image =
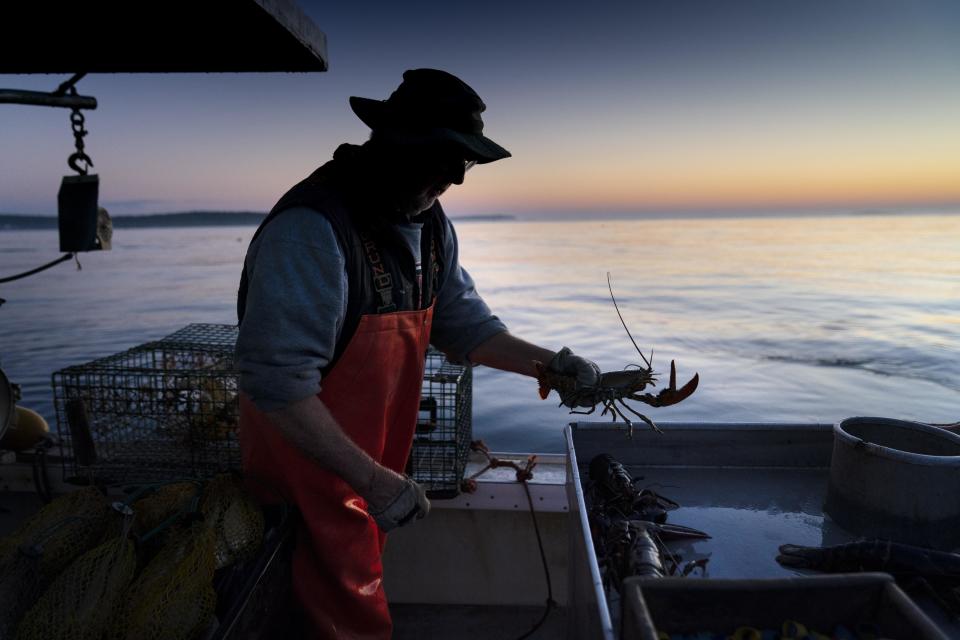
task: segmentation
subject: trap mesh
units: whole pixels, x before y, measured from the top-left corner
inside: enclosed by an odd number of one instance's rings
[[[187,477],[200,477],[239,466],[239,447],[236,433],[239,410],[234,355],[237,327],[230,325],[192,324],[158,341],[147,343],[117,354],[55,372],[52,379],[58,432],[62,449],[65,479],[93,476],[101,483],[115,484],[160,482]]]
[[[213,588],[216,543],[214,530],[203,523],[196,523],[191,526],[180,527],[170,532],[163,547],[134,581],[111,634],[111,640],[189,640],[208,627],[216,605],[216,594]]]
[[[97,481],[110,484],[152,483],[207,476],[241,467],[237,432],[239,418],[238,381],[234,357],[237,329],[234,325],[192,324],[164,338],[87,364],[66,368],[52,375],[58,433],[62,448],[65,479],[94,477]],[[407,473],[426,488],[432,498],[454,497],[459,492],[472,434],[472,369],[447,362],[443,354],[431,348],[427,353],[418,421]]]
[[[118,612],[126,591],[134,576],[137,564],[133,542],[121,536],[104,543],[81,556],[61,573],[24,617],[18,629],[17,640],[100,640]]]
[[[417,426],[406,473],[424,487],[431,498],[454,498],[460,491],[472,436],[472,369],[447,361],[443,353],[431,348],[427,353]]]

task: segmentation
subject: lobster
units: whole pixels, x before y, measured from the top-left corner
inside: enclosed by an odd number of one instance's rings
[[[686,399],[696,391],[699,381],[699,373],[695,374],[684,386],[678,389],[676,385],[676,362],[671,361],[669,386],[663,389],[657,394],[639,392],[656,385],[657,376],[652,367],[652,351],[649,360],[640,350],[625,323],[614,296],[609,272],[607,272],[608,287],[616,312],[628,336],[646,365],[630,364],[622,371],[602,372],[595,386],[579,387],[574,377],[554,372],[541,362],[534,361],[541,399],[546,399],[551,390],[557,390],[562,399],[561,405],[573,406],[571,414],[591,415],[600,404],[604,406],[601,416],[610,413],[613,421],[622,418],[629,428],[628,437],[633,436],[633,423],[622,410],[625,409],[640,419],[658,433],[662,433],[661,429],[649,418],[626,404],[625,400],[639,401],[656,408],[676,404]],[[575,407],[591,407],[586,411],[578,411]]]
[[[624,579],[633,576],[652,578],[671,576],[687,577],[698,567],[706,577],[707,557],[684,562],[682,558],[669,550],[664,543],[664,533],[669,536],[672,532],[663,525],[648,522],[620,520],[614,523],[603,532],[601,560],[604,569],[603,580],[619,592]],[[698,538],[710,538],[707,534],[696,532],[697,535],[682,535],[677,537]]]
[[[663,524],[666,520],[668,511],[673,510],[679,507],[677,503],[649,489],[638,490],[635,485],[636,481],[621,463],[608,454],[599,454],[593,458],[588,469],[591,482],[591,496],[594,509],[621,518],[644,520]]]
[[[666,523],[667,511],[678,508],[679,504],[648,489],[639,490],[635,487],[636,481],[621,463],[608,454],[599,454],[592,459],[589,466],[590,483],[587,490],[589,502],[588,519],[598,559],[604,570],[604,583],[618,590],[624,578],[631,576],[658,577],[677,575],[688,576],[696,567],[705,571],[706,558],[685,562],[667,547],[667,541],[705,539],[711,537],[707,533],[686,526]]]
[[[787,544],[780,546],[776,561],[786,567],[827,572],[882,571],[891,574],[905,589],[912,590],[920,589],[935,600],[956,619],[960,617],[960,554],[947,552],[884,540],[864,540],[839,545],[823,547],[812,547]]]
[[[777,561],[785,566],[831,572],[838,572],[862,570],[887,572],[896,575],[921,575],[925,577],[947,577],[960,582],[960,555],[931,549],[884,540],[867,540],[826,547],[812,547],[788,544],[780,546]]]

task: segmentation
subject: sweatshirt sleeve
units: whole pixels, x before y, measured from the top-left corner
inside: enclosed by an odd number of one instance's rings
[[[346,310],[347,280],[343,255],[327,217],[309,208],[299,207],[286,211],[269,224],[248,250],[245,262],[249,283],[244,318],[239,331],[237,350],[240,388],[261,411],[275,411],[320,391],[321,371],[332,359]]]
[[[495,316],[477,291],[473,279],[459,263],[458,242],[452,223],[446,220],[445,254],[450,257],[445,266],[443,283],[437,299],[431,336],[432,344],[445,353],[454,362],[469,363],[467,356],[475,348],[494,335],[507,331],[506,325]]]

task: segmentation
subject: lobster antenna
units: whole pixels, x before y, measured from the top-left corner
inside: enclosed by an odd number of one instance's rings
[[[652,364],[644,355],[630,333],[620,312],[612,290],[611,277],[610,272],[607,272],[608,287],[615,309],[628,336],[648,368],[652,368]]]

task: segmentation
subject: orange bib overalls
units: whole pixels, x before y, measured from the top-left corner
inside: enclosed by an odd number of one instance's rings
[[[321,639],[389,639],[393,628],[383,587],[381,555],[387,537],[367,514],[365,502],[341,478],[318,465],[292,446],[243,393],[240,398],[240,439],[244,472],[266,483],[285,499],[297,505],[304,519],[293,556],[293,589],[309,625],[308,636]],[[322,382],[319,396],[348,436],[374,459],[392,470],[403,473],[409,455],[418,414],[420,393],[434,306],[427,309],[362,316],[355,333],[338,361]]]

